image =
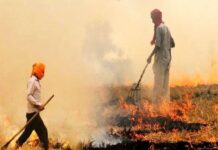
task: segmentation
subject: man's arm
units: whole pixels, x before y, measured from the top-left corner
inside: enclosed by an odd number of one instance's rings
[[[38,109],[41,110],[43,110],[44,109],[41,102],[33,97],[33,94],[35,89],[35,85],[34,81],[32,81],[28,83],[27,96],[27,100]]]
[[[155,41],[155,46],[152,52],[148,58],[147,61],[147,63],[151,63],[152,58],[155,53],[160,50],[162,39],[161,32],[162,34],[162,29],[161,28],[157,28],[156,30]]]
[[[155,53],[160,49],[158,46],[155,46],[155,47],[152,52],[149,56],[147,60],[148,65],[150,63],[151,63],[152,58]]]
[[[171,37],[170,41],[171,39],[170,43],[171,41],[171,48],[174,48],[175,46],[175,42],[172,36]]]

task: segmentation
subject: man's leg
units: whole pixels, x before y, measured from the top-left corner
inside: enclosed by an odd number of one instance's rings
[[[35,128],[34,128],[39,138],[41,143],[43,144],[42,147],[46,150],[49,148],[48,134],[47,129],[43,122],[43,121],[40,116],[41,115],[38,115],[36,121],[36,123]]]
[[[164,79],[163,88],[164,92],[163,93],[165,100],[169,101],[170,99],[170,94],[169,79],[169,68],[166,68],[165,72],[164,73]]]
[[[156,71],[154,73],[154,80],[153,95],[153,102],[157,104],[158,105],[159,105],[162,98],[163,93],[164,79],[164,69],[160,66],[159,65],[157,69],[156,67]]]
[[[34,123],[35,119],[31,122],[30,122],[29,126],[28,124],[24,131],[21,135],[16,142],[16,143],[18,146],[22,146],[25,141],[26,141],[31,134],[34,129]],[[31,114],[26,114],[27,122],[30,120],[35,113],[29,113]]]

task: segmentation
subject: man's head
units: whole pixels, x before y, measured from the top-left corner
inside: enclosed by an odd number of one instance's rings
[[[45,69],[45,65],[42,63],[35,63],[34,65],[33,63],[32,70],[32,75],[36,76],[40,81],[44,76]]]
[[[151,15],[152,21],[155,25],[160,25],[158,24],[162,23],[162,13],[159,9],[155,9],[151,11]]]

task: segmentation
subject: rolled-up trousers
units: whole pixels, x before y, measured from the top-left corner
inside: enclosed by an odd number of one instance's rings
[[[24,131],[21,135],[16,142],[19,146],[22,146],[24,142],[28,139],[32,132],[34,130],[37,134],[41,143],[43,148],[46,150],[48,149],[49,145],[48,138],[48,134],[47,129],[43,122],[43,121],[40,116],[39,114],[30,122],[29,126],[28,124]],[[33,117],[31,116],[34,116],[36,112],[32,113],[28,113],[26,114],[27,122]]]

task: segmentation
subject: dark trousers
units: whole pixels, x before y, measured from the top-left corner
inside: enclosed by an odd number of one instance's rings
[[[39,113],[25,129],[23,133],[21,135],[16,142],[19,146],[22,146],[23,144],[28,138],[31,134],[34,129],[37,134],[39,138],[41,143],[42,143],[42,147],[46,150],[48,150],[49,144],[48,140],[48,136],[47,129],[43,122],[43,121],[40,116]],[[32,117],[33,115],[34,117],[35,112],[33,113],[27,113],[26,115],[27,121],[31,119]]]

